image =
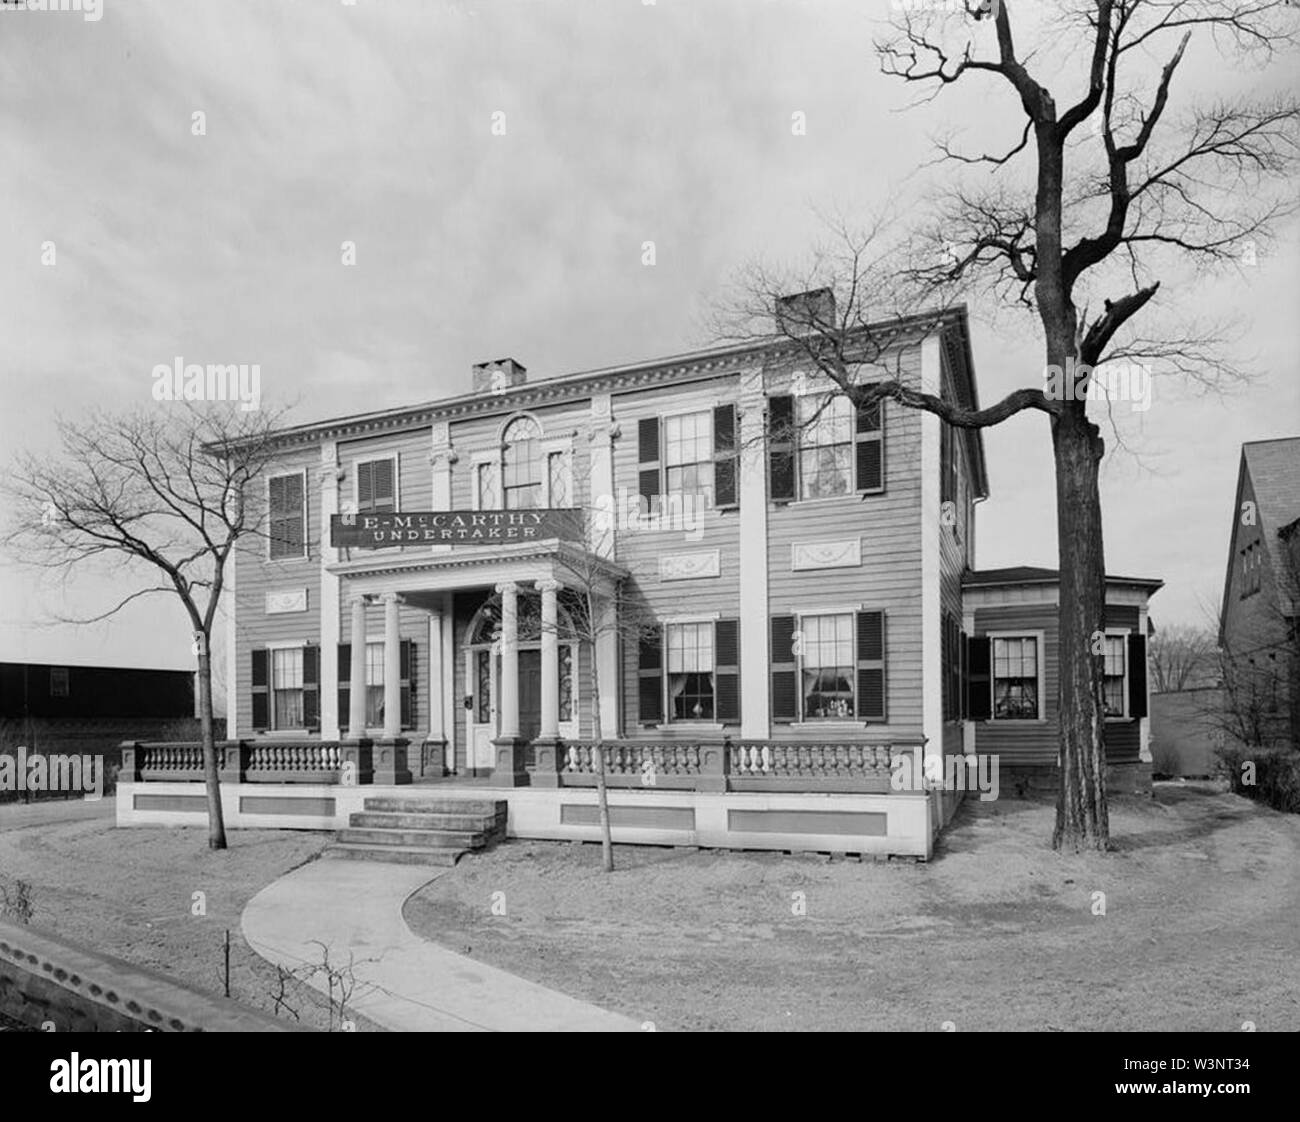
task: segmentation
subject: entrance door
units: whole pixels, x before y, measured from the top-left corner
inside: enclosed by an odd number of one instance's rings
[[[519,700],[520,734],[522,739],[530,741],[538,736],[540,729],[541,674],[540,667],[540,649],[525,650],[518,651]]]

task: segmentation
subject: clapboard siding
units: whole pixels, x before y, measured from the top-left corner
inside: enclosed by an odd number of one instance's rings
[[[304,558],[268,560],[268,541],[262,535],[246,537],[234,552],[235,586],[233,598],[227,589],[227,611],[233,599],[236,627],[236,728],[240,735],[252,734],[251,649],[274,643],[320,643],[320,547],[322,528],[318,475],[319,453],[315,447],[282,455],[265,477],[303,471],[307,518],[307,544]],[[267,592],[291,592],[303,588],[307,589],[307,612],[267,614],[266,608]],[[262,479],[250,489],[248,515],[264,526],[266,485]]]
[[[919,414],[888,402],[884,405],[884,443],[885,489],[883,493],[768,505],[769,612],[774,616],[822,608],[883,610],[886,614],[886,724],[871,724],[864,729],[864,738],[882,741],[914,739],[922,735],[922,646],[921,623],[922,538],[921,420]],[[861,540],[861,564],[857,567],[793,571],[791,554],[796,543],[839,541],[856,536]],[[919,348],[910,347],[899,356],[899,374],[907,384],[919,386]],[[781,736],[825,736],[820,722],[780,726]],[[781,370],[772,370],[768,380],[772,392],[782,392]],[[757,649],[767,648],[764,636]]]
[[[981,753],[997,753],[1003,765],[1056,765],[1059,747],[1059,630],[1056,604],[1009,605],[992,608],[979,608],[975,614],[976,635],[985,635],[991,632],[1043,631],[1044,640],[1044,674],[1043,721],[982,721],[976,723],[976,750]],[[1140,756],[1140,722],[1136,720],[1116,721],[1105,721],[1104,735],[1108,760],[1113,763],[1136,761]],[[1107,627],[1136,629],[1138,625],[1138,608],[1108,605],[1104,621]]]
[[[747,634],[739,600],[739,510],[693,510],[684,528],[644,530],[619,525],[616,544],[616,559],[630,571],[629,594],[649,617],[657,620],[716,612],[722,618],[742,618],[741,651],[761,649],[764,624],[757,628],[759,639]],[[612,399],[613,414],[623,435],[614,443],[614,474],[617,510],[627,503],[635,511],[638,500],[638,426],[641,418],[673,416],[705,411],[736,400],[740,378],[734,373],[703,382],[618,395]],[[622,643],[622,733],[631,738],[655,735],[640,725],[636,642]],[[666,555],[711,552],[719,553],[719,576],[665,581],[660,578],[660,560]]]

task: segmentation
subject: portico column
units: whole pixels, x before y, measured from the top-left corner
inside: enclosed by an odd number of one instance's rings
[[[400,597],[395,593],[387,593],[382,596],[385,610],[384,655],[384,708],[383,737],[387,740],[399,738],[401,731],[401,681],[400,666],[401,646],[399,620]]]
[[[518,738],[520,733],[518,675],[517,585],[513,582],[505,582],[495,587],[502,600],[500,708],[500,738]]]
[[[496,586],[502,602],[500,646],[501,654],[501,671],[498,682],[499,716],[499,733],[494,742],[494,770],[490,781],[493,785],[515,787],[528,785],[530,778],[524,764],[525,743],[520,737],[518,673],[518,641],[517,586],[513,581]]]
[[[557,592],[561,586],[557,581],[548,579],[537,582],[536,587],[541,594],[541,674],[540,739],[551,740],[558,737],[558,705],[559,673],[557,619]]]
[[[365,679],[366,657],[366,599],[358,593],[351,601],[349,706],[347,735],[340,748],[342,767],[341,782],[345,785],[370,784],[373,780],[373,760],[370,741],[366,739],[366,688]]]
[[[366,684],[365,680],[366,660],[366,626],[364,597],[358,595],[351,602],[351,636],[348,737],[354,740],[362,739],[366,732]]]

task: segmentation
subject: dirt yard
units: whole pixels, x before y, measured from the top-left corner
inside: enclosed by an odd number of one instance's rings
[[[615,874],[601,873],[598,846],[516,841],[463,863],[407,901],[406,919],[417,933],[481,960],[669,1030],[1239,1030],[1250,1021],[1261,1031],[1300,1029],[1300,821],[1206,786],[1161,784],[1154,799],[1116,798],[1110,811],[1115,852],[1106,856],[1060,857],[1048,849],[1053,811],[1047,801],[1015,800],[965,805],[930,864],[827,862],[826,858],[617,847]],[[493,893],[504,893],[505,916],[492,915]]]
[[[73,802],[0,807],[0,885],[13,894],[18,879],[30,882],[34,910],[29,923],[87,946],[166,973],[187,984],[219,994],[223,992],[223,933],[231,931],[231,997],[272,1013],[279,982],[275,968],[252,952],[240,934],[239,918],[249,898],[279,876],[315,857],[330,839],[326,834],[284,831],[230,831],[228,851],[214,854],[206,848],[206,829],[114,828],[111,799],[98,803]],[[289,984],[288,998],[304,1025],[326,1030],[330,1020],[327,1000],[306,986]],[[206,915],[194,915],[195,893],[201,891]],[[350,1015],[359,1031],[374,1028],[365,1018]]]

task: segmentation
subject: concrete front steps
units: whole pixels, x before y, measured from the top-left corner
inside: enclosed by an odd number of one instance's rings
[[[464,799],[419,796],[369,797],[363,801],[364,810],[349,815],[349,827],[339,832],[338,841],[323,852],[322,856],[337,859],[364,860],[403,864],[454,866],[464,852],[480,850],[505,837],[508,803],[504,800]]]

